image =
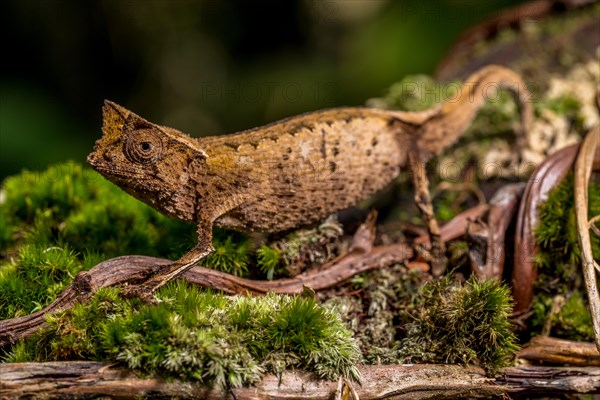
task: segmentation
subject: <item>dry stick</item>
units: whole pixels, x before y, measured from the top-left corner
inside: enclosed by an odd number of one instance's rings
[[[359,273],[388,266],[405,261],[413,256],[413,249],[407,244],[401,243],[374,247],[366,253],[364,246],[358,246],[352,251],[335,259],[315,270],[311,270],[294,278],[271,281],[260,281],[241,278],[222,272],[202,267],[194,267],[183,275],[183,279],[200,286],[218,289],[231,294],[242,293],[264,294],[270,292],[294,294],[302,292],[303,285],[318,291],[329,288],[346,280]],[[170,264],[170,260],[145,256],[123,256],[104,261],[88,271],[79,273],[68,288],[51,304],[38,312],[22,317],[0,321],[0,346],[22,339],[32,334],[45,325],[45,315],[72,307],[75,303],[87,301],[100,288],[127,284],[137,282],[154,269]],[[362,236],[360,241],[366,240]]]
[[[4,399],[29,398],[37,399],[60,398],[73,398],[106,396],[118,398],[129,398],[151,396],[214,400],[236,399],[240,400],[331,399],[339,383],[315,379],[310,373],[297,371],[286,371],[280,380],[276,375],[268,374],[252,387],[239,388],[226,392],[193,382],[166,381],[160,378],[144,379],[138,377],[128,370],[97,362],[49,362],[45,363],[26,363],[0,364],[0,397]],[[600,367],[513,367],[504,369],[500,378],[495,380],[487,377],[481,368],[453,365],[438,365],[416,364],[412,365],[362,365],[358,367],[362,377],[362,384],[354,388],[361,400],[396,398],[400,396],[414,400],[436,398],[452,399],[457,398],[500,397],[510,394],[573,392],[582,393],[600,393]]]
[[[463,237],[466,233],[470,222],[479,218],[486,214],[491,207],[487,204],[481,204],[465,211],[457,215],[451,220],[445,224],[440,229],[440,237],[443,242],[448,242]],[[429,235],[427,234],[423,234],[415,239],[413,243],[422,245],[427,247],[430,246]]]
[[[581,250],[582,267],[592,320],[596,346],[600,351],[600,295],[598,292],[598,287],[596,275],[596,268],[600,271],[600,267],[593,258],[589,229],[588,214],[588,187],[594,161],[594,156],[599,145],[600,141],[600,125],[596,125],[586,136],[580,148],[575,165],[574,187],[576,218],[578,234],[578,239]]]
[[[491,278],[501,279],[504,271],[505,253],[506,248],[505,241],[506,232],[516,212],[524,190],[524,184],[520,183],[505,186],[497,191],[490,201],[490,209],[488,215],[487,222],[490,231],[488,240],[487,257],[487,261],[484,267],[484,277]]]
[[[536,336],[520,350],[517,356],[519,358],[537,362],[541,362],[557,364],[567,364],[573,366],[595,366],[600,367],[600,353],[593,343],[579,342],[545,336]]]

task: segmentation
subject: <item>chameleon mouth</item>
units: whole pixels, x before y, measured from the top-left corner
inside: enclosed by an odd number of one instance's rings
[[[135,179],[139,181],[142,180],[148,180],[148,177],[144,175],[139,173],[133,172],[129,170],[117,168],[113,166],[107,166],[106,162],[102,162],[95,153],[90,153],[87,158],[87,163],[96,171],[102,175],[108,178],[109,177],[119,179]]]
[[[100,166],[99,165],[98,160],[95,153],[90,153],[87,157],[86,161],[92,168],[97,169],[95,168]]]
[[[90,161],[90,166],[96,171],[102,175],[106,178],[112,181],[116,181],[123,182],[130,184],[137,182],[147,181],[149,178],[142,174],[122,169],[100,165],[97,163],[91,163]],[[89,162],[89,156],[87,161]]]

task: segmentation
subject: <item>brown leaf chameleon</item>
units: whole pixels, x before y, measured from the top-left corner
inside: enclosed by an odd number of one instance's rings
[[[461,136],[485,101],[496,89],[505,88],[513,92],[521,108],[522,129],[526,132],[531,123],[532,112],[524,82],[511,70],[498,66],[488,66],[471,75],[454,98],[426,111],[408,112],[359,107],[322,110],[291,117],[268,125],[225,136],[192,138],[175,129],[154,124],[110,101],[105,101],[103,109],[103,134],[88,157],[88,162],[94,169],[132,195],[171,217],[198,224],[198,244],[180,259],[154,272],[142,283],[128,287],[128,292],[149,299],[154,291],[192,266],[212,252],[212,227],[217,226],[246,231],[279,232],[316,222],[342,209],[355,205],[389,184],[399,173],[403,166],[409,165],[413,171],[417,202],[426,220],[434,243],[438,243],[438,252],[442,249],[428,191],[428,182],[422,164],[451,145]]]

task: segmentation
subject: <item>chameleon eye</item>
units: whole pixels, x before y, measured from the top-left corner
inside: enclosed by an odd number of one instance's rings
[[[150,142],[142,142],[140,145],[142,151],[147,152],[151,150],[152,146]]]
[[[132,132],[125,144],[125,151],[127,156],[131,161],[142,164],[146,164],[151,163],[157,160],[161,157],[163,147],[161,137],[154,131],[147,129],[139,129]]]

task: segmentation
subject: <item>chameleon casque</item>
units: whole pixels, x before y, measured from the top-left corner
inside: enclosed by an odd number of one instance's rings
[[[531,122],[532,112],[524,82],[511,70],[497,66],[488,66],[471,75],[453,98],[429,110],[421,112],[406,112],[369,108],[340,108],[317,111],[289,118],[264,126],[225,136],[192,138],[175,129],[154,124],[110,101],[105,101],[103,109],[103,133],[87,160],[95,170],[130,194],[173,218],[198,224],[198,244],[180,259],[154,272],[138,285],[132,285],[128,291],[147,299],[160,286],[179,275],[212,252],[212,227],[217,226],[244,231],[280,232],[316,222],[342,209],[355,205],[389,184],[405,165],[419,166],[451,145],[462,135],[486,100],[496,89],[505,88],[513,92],[520,105],[522,128],[526,132]],[[413,173],[416,185],[426,189],[417,192],[417,200],[434,237],[437,228],[431,207],[425,173]]]

